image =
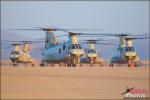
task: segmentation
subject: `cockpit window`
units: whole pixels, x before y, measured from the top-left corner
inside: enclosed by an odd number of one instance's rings
[[[87,53],[96,53],[96,51],[92,49],[87,51],[89,52]]]
[[[72,45],[72,49],[75,49],[76,48],[75,45]]]
[[[136,50],[132,47],[128,47],[127,46],[126,51],[134,51]]]
[[[74,49],[81,49],[81,48],[80,44],[71,44],[71,48]]]
[[[17,55],[21,54],[17,51],[13,51],[11,54]]]
[[[63,49],[64,50],[65,50],[66,46],[64,44]]]
[[[78,48],[81,49],[80,43],[79,45],[78,43]]]
[[[95,50],[91,50],[91,53],[96,53],[96,51]]]
[[[77,49],[78,49],[78,45],[76,44],[74,44],[76,48]]]

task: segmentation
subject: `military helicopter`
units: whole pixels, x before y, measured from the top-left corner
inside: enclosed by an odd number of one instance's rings
[[[14,47],[14,51],[13,49],[10,55],[10,59],[12,62],[13,66],[16,66],[20,63],[27,64],[31,64],[32,66],[36,65],[34,63],[34,61],[30,55],[29,51],[30,51],[29,43],[30,44],[35,43],[31,41],[5,41],[5,43],[1,43],[1,44],[10,45],[2,49],[7,49],[13,47]],[[23,46],[22,50],[20,49],[20,45],[24,45]],[[11,43],[13,42],[21,42],[19,43]]]
[[[110,65],[112,67],[114,63],[127,64],[128,64],[128,67],[134,66],[138,66],[140,62],[140,59],[136,51],[135,50],[135,49],[132,45],[132,40],[139,39],[146,39],[150,38],[148,36],[146,37],[141,37],[147,34],[138,34],[140,35],[136,34],[130,33],[125,34],[121,33],[116,34],[112,33],[110,34],[100,33],[98,34],[93,34],[93,35],[108,36],[119,37],[120,43],[118,48],[117,49],[117,55],[113,57],[112,57]]]
[[[147,39],[150,37],[128,37],[130,36],[122,37],[121,35],[120,39],[121,43],[120,41],[120,45],[117,49],[117,56],[112,57],[110,66],[113,66],[113,63],[127,63],[128,65],[128,67],[135,66],[135,67],[139,66],[140,62],[140,59],[135,49],[132,44],[133,44],[133,41],[131,40],[142,39]]]
[[[75,34],[71,32],[69,32],[69,40],[67,42],[61,43],[57,43],[54,38],[55,38],[53,33],[52,32],[48,30],[47,33],[46,39],[45,48],[42,53],[41,67],[42,65],[43,67],[45,63],[60,63],[60,67],[63,62],[66,62],[68,66],[77,66],[75,65],[80,64],[80,57],[83,56],[84,52],[84,51],[81,46],[78,42],[78,40],[76,34]]]
[[[140,59],[136,51],[135,52],[135,48],[132,45],[132,40],[141,39],[149,39],[150,37],[145,35],[148,35],[146,34],[141,34],[125,33],[127,34],[121,33],[108,33],[110,34],[106,33],[96,33],[92,34],[87,34],[85,35],[102,36],[108,36],[119,37],[119,39],[120,43],[118,48],[117,49],[117,56],[112,57],[110,65],[112,67],[114,63],[124,64],[128,64],[128,67],[135,66],[139,66],[140,60]],[[82,32],[81,34],[83,35]],[[144,36],[146,37],[143,37]]]
[[[12,29],[15,30],[31,30],[46,31],[45,42],[45,47],[42,52],[42,57],[40,66],[44,66],[49,63],[59,63],[61,67],[63,63],[67,63],[68,66],[73,66],[80,65],[80,59],[82,55],[83,57],[84,51],[82,47],[81,46],[79,42],[78,44],[78,40],[77,35],[79,34],[72,32],[71,32],[67,30],[71,30],[73,29],[68,29],[52,28],[47,28],[39,27],[35,29]],[[68,33],[70,34],[64,35],[61,36],[68,36],[69,40],[63,43],[58,43],[58,40],[57,42],[56,37],[53,32],[55,31],[63,31]],[[84,28],[83,30],[85,30]]]
[[[87,40],[82,40],[86,42],[82,42],[82,43],[86,43],[89,44],[89,48],[85,49],[85,53],[83,57],[81,57],[81,62],[84,63],[90,63],[90,66],[93,66],[93,64],[100,64],[100,66],[103,66],[104,62],[104,61],[100,56],[96,50],[95,48],[95,44],[104,45],[118,45],[116,44],[113,42],[113,43],[108,40],[101,39],[93,40],[95,39],[91,39]],[[108,41],[106,42],[101,43],[103,42],[99,43],[98,42],[98,41]]]

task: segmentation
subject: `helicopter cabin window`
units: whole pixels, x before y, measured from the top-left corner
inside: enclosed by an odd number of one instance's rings
[[[66,46],[64,44],[63,46],[63,50],[65,50]]]
[[[95,50],[91,50],[91,53],[96,53],[96,51]]]
[[[127,46],[126,51],[133,51],[134,53],[135,49],[132,47],[128,47]]]
[[[81,47],[79,43],[78,45],[78,49],[81,49]]]
[[[88,50],[88,53],[96,53],[96,51],[94,50]]]
[[[76,48],[75,45],[72,45],[72,49],[75,49]]]
[[[71,49],[81,49],[81,48],[80,44],[71,44]]]
[[[59,50],[59,55],[61,52],[61,47]]]
[[[78,44],[75,44],[76,49],[78,49]]]
[[[10,54],[14,54],[19,55],[19,52],[15,51],[14,51]]]

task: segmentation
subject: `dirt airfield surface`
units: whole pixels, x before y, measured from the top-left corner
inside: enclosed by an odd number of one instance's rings
[[[135,89],[149,89],[149,67],[139,67],[135,68],[123,66],[121,67],[111,67],[107,66],[101,67],[97,66],[95,67],[91,67],[87,65],[85,65],[81,67],[61,67],[57,66],[53,67],[43,67],[37,66],[33,67],[29,66],[20,66],[16,67],[8,66],[2,66],[1,69],[1,99],[123,99],[125,95],[121,95],[121,93],[125,92],[126,88],[129,87],[135,87]]]

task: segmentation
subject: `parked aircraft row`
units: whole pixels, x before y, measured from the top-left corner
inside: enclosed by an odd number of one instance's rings
[[[41,41],[15,41],[18,43],[11,43],[14,41],[2,41],[1,44],[4,44],[11,45],[6,48],[14,47],[13,46],[16,48],[11,52],[10,58],[13,64],[13,66],[17,66],[18,63],[30,63],[33,67],[34,65],[34,61],[29,52],[30,51],[29,47],[29,43],[31,45],[35,43],[38,43],[45,42],[45,48],[44,48],[41,53],[42,55],[41,62],[40,66],[44,66],[50,63],[59,63],[60,65],[61,66],[65,64],[68,66],[77,66],[77,65],[81,66],[81,63],[89,63],[91,67],[95,64],[99,64],[102,67],[105,61],[98,53],[98,52],[95,48],[95,44],[112,45],[118,45],[117,51],[117,55],[111,58],[110,66],[113,66],[114,63],[124,63],[128,64],[129,67],[134,66],[139,66],[140,59],[133,45],[132,44],[132,40],[141,39],[149,39],[149,36],[132,34],[128,33],[129,34],[117,33],[98,33],[100,34],[92,33],[94,34],[82,33],[71,32],[68,30],[74,30],[72,29],[67,29],[51,28],[47,28],[39,27],[41,28],[31,29],[12,29],[15,30],[25,30],[46,31],[46,33],[45,40]],[[78,36],[88,36],[95,37],[93,36],[102,37],[102,36],[109,37],[119,37],[120,43],[118,44],[113,42],[108,39],[102,38],[104,39],[90,39],[86,40],[78,41]],[[54,31],[63,31],[69,34],[65,35],[61,35],[64,36],[68,36],[68,41],[61,43],[58,42],[54,33]],[[83,48],[82,44],[89,44],[89,48]],[[23,44],[23,50],[22,50],[18,47]]]

